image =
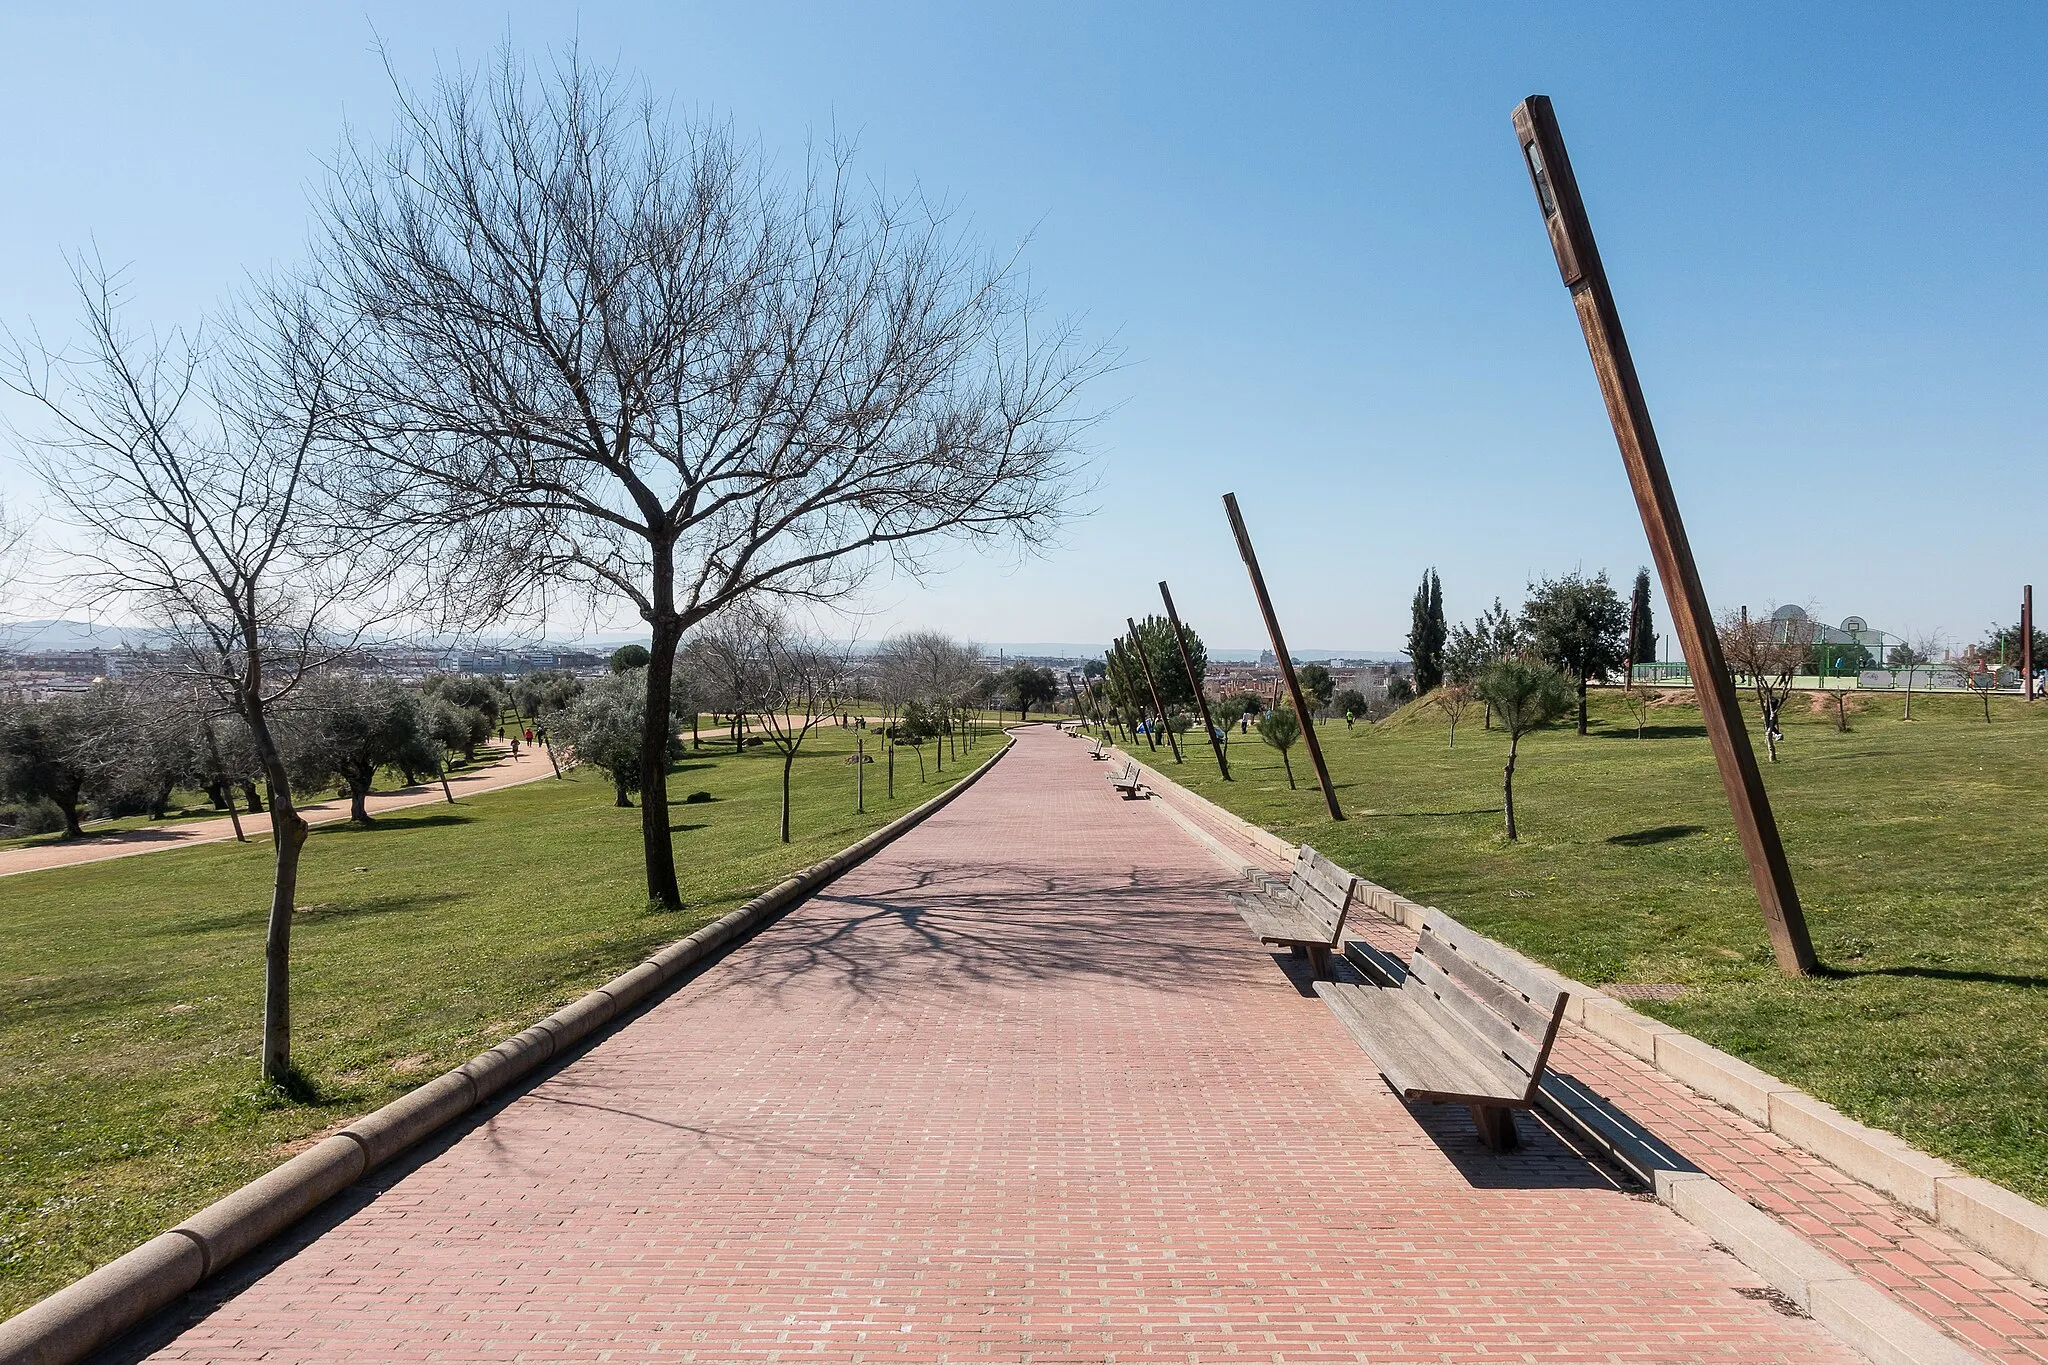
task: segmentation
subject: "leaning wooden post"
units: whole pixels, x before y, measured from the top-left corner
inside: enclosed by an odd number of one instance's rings
[[[1138,657],[1159,722],[1178,766],[1182,759],[1173,730],[1167,718],[1143,642],[1134,619],[1127,616],[1127,623],[1130,629],[1133,642],[1133,651]]]
[[[1234,494],[1225,493],[1223,502],[1241,557],[1246,565],[1279,667],[1292,701],[1305,743],[1332,819],[1338,821],[1345,820],[1316,735],[1313,716],[1305,700]]]
[[[1174,633],[1177,650],[1199,709],[1207,736],[1217,759],[1223,780],[1231,780],[1223,744],[1212,721],[1201,679],[1197,677],[1186,645],[1181,624],[1166,582],[1162,580],[1159,584],[1170,625]]]
[[[2023,586],[2021,621],[2021,643],[2020,647],[2025,699],[2030,702],[2035,699],[2035,661],[2033,657],[2033,599],[2031,584]]]
[[[1564,282],[1570,289],[1690,672],[1779,966],[1788,975],[1810,975],[1818,966],[1789,866],[1666,469],[1589,222],[1549,98],[1530,96],[1514,110],[1513,122]]]
[[[1112,642],[1112,650],[1125,675],[1126,687],[1130,686],[1135,672],[1127,656],[1134,651],[1126,651],[1119,642]],[[1158,738],[1149,725],[1146,732],[1149,750],[1156,751]],[[1135,748],[1135,733],[1126,721],[1125,728],[1130,734],[1132,744]],[[1140,722],[1143,722],[1142,703],[1135,708],[1139,713]]]

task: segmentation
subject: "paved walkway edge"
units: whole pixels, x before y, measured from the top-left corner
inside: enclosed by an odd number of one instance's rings
[[[1969,1176],[1891,1135],[1860,1124],[1776,1077],[1497,944],[1570,992],[1567,1019],[1916,1211],[2031,1280],[2048,1282],[2048,1211],[1995,1184]],[[1699,1227],[1843,1341],[1879,1365],[1983,1365],[1985,1359],[1745,1198],[1678,1156],[1649,1132],[1587,1091],[1565,1089],[1547,1078],[1538,1106],[1579,1141],[1633,1173],[1679,1216]],[[1213,803],[1138,758],[1142,775],[1169,817],[1248,875],[1266,871],[1241,855],[1251,849],[1290,860],[1295,850],[1284,840]],[[1361,878],[1367,906],[1408,928],[1420,930],[1427,907]],[[1175,802],[1198,804],[1212,820],[1242,834],[1246,849],[1235,848],[1173,809]]]
[[[1002,748],[952,786],[847,848],[801,871],[502,1043],[371,1113],[195,1214],[191,1218],[0,1323],[0,1365],[70,1365],[293,1224],[372,1170],[394,1158],[627,1013],[670,981],[747,938],[779,914],[905,834],[968,789],[1007,753],[1016,740],[1007,737]]]

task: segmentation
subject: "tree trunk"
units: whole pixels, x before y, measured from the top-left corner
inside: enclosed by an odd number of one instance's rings
[[[366,799],[370,792],[370,783],[366,778],[359,781],[355,775],[347,773],[346,778],[350,796],[351,820],[358,824],[366,826],[375,823],[366,808]]]
[[[64,831],[63,838],[69,839],[82,837],[83,833],[81,821],[78,812],[78,804],[76,796],[66,800],[52,798],[53,804],[57,805],[64,819]]]
[[[1281,749],[1284,766],[1291,790],[1297,789],[1291,770],[1291,760],[1286,749]]]
[[[456,804],[447,779],[445,765],[437,768],[438,775],[448,804]]]
[[[307,824],[296,810],[288,775],[269,729],[260,690],[260,673],[246,677],[239,700],[268,789],[268,811],[273,837],[274,861],[273,891],[266,930],[264,1009],[261,1063],[264,1082],[289,1089],[297,1085],[290,1058],[290,939],[301,853],[309,833]]]
[[[1504,770],[1504,804],[1506,824],[1506,837],[1511,843],[1518,840],[1513,793],[1513,779],[1518,748],[1518,736],[1512,738],[1509,757]]]
[[[630,799],[628,786],[622,782],[615,782],[615,808],[632,808],[632,803]]]
[[[252,814],[263,814],[265,810],[265,804],[257,784],[253,779],[245,779],[243,783],[244,796],[249,809]]]
[[[674,663],[684,629],[672,606],[672,547],[662,544],[654,547],[654,603],[650,660],[646,672],[646,701],[640,761],[641,825],[648,901],[669,910],[683,909],[673,852],[666,781],[672,726],[670,711]]]
[[[1581,736],[1588,735],[1588,676],[1582,673],[1577,680],[1577,733]]]
[[[790,801],[791,771],[796,750],[792,747],[785,749],[782,773],[780,831],[780,841],[786,844],[791,841]]]

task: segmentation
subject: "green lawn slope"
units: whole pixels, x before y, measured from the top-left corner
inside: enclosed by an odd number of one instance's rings
[[[262,950],[270,869],[268,845],[217,844],[0,879],[0,1318],[173,1224],[285,1158],[314,1135],[380,1105],[526,1026],[634,962],[937,793],[1002,743],[993,736],[922,784],[911,753],[898,755],[895,800],[886,799],[883,764],[868,767],[868,815],[855,815],[851,731],[817,731],[796,764],[793,844],[776,841],[781,757],[768,748],[689,757],[671,778],[673,834],[689,911],[676,915],[646,909],[637,809],[618,809],[602,776],[588,772],[382,816],[374,829],[316,826],[306,852],[294,938],[294,1058],[320,1090],[314,1105],[281,1104],[258,1092]],[[683,805],[680,798],[701,789],[716,799]]]
[[[2048,1200],[2048,704],[1997,699],[1989,725],[1976,698],[1916,696],[1911,723],[1897,695],[1857,694],[1846,734],[1801,694],[1789,704],[1782,761],[1764,771],[1826,975],[1790,981],[1777,974],[1698,711],[1690,705],[1658,705],[1640,740],[1617,692],[1595,692],[1592,733],[1582,739],[1566,727],[1526,738],[1515,778],[1520,844],[1502,838],[1501,773],[1507,742],[1471,708],[1451,749],[1443,715],[1418,703],[1378,727],[1328,722],[1318,728],[1349,820],[1329,822],[1302,745],[1290,754],[1300,790],[1289,791],[1276,751],[1233,730],[1229,752],[1237,782],[1223,784],[1205,745],[1187,746],[1184,767],[1159,753],[1168,774],[1289,840],[1309,842],[1356,871],[1456,917],[1587,983],[1682,983],[1683,997],[1640,1007],[1933,1152],[2037,1200]]]

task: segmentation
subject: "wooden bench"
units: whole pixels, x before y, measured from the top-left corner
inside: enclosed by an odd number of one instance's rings
[[[1318,981],[1316,988],[1403,1100],[1469,1105],[1482,1142],[1495,1151],[1509,1151],[1518,1144],[1512,1111],[1533,1106],[1569,994],[1523,960],[1435,909],[1427,911],[1418,946],[1405,966],[1390,955],[1355,940],[1346,946],[1346,957],[1372,984]]]
[[[1138,799],[1146,795],[1148,790],[1141,781],[1139,765],[1135,759],[1128,760],[1121,770],[1104,775],[1114,788],[1120,792],[1126,800]]]
[[[1359,879],[1305,844],[1299,847],[1289,880],[1283,884],[1264,879],[1256,890],[1232,893],[1231,901],[1261,942],[1284,946],[1297,954],[1306,953],[1317,978],[1329,977],[1332,951],[1340,944],[1345,921],[1358,895]]]
[[[1109,756],[1107,748],[1100,739],[1092,739],[1088,757],[1094,760],[1106,760]]]

